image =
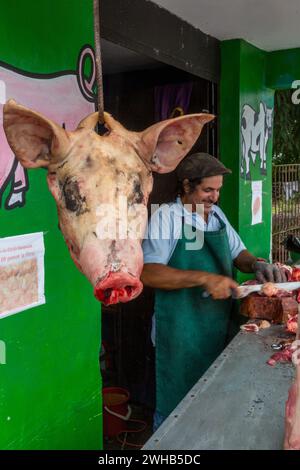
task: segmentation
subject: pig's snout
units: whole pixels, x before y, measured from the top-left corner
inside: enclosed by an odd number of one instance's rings
[[[94,292],[95,297],[105,305],[111,305],[115,304],[119,302],[127,302],[137,297],[141,292],[143,288],[141,281],[137,278],[127,273],[121,272],[109,272],[109,274],[102,280],[97,283]]]

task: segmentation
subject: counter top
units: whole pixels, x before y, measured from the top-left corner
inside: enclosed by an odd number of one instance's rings
[[[274,352],[271,348],[272,344],[290,336],[284,331],[284,327],[276,325],[256,333],[241,331],[232,341],[185,397],[167,419],[146,443],[142,450],[205,450],[221,450],[225,449],[244,450],[257,450],[264,449],[268,450],[283,449],[285,404],[289,389],[294,377],[294,367],[292,363],[278,364],[272,367],[265,363]]]

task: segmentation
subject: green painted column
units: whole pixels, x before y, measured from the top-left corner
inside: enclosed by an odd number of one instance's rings
[[[100,304],[94,299],[92,287],[76,268],[71,259],[58,227],[55,203],[48,189],[45,170],[28,171],[29,189],[26,193],[26,205],[8,211],[3,204],[11,191],[8,185],[3,195],[0,211],[0,237],[12,236],[34,232],[43,232],[45,245],[45,288],[46,304],[5,318],[0,319],[0,336],[2,356],[5,347],[6,363],[0,360],[0,449],[102,449],[102,427],[101,382],[99,366],[100,334]],[[1,4],[0,31],[0,63],[29,72],[42,74],[76,70],[78,53],[84,44],[93,44],[92,15],[92,0],[49,0],[37,1],[3,0]]]
[[[266,60],[266,53],[242,40],[229,40],[221,43],[221,97],[220,120],[220,156],[225,165],[232,169],[233,174],[225,178],[225,182],[221,198],[221,206],[251,253],[257,256],[269,259],[271,248],[271,211],[272,189],[272,124],[274,92],[265,86]],[[253,181],[261,181],[262,189],[262,222],[252,225],[252,185]],[[266,168],[261,170],[262,147],[254,148],[264,137],[267,141],[266,152]],[[246,159],[249,163],[249,170],[246,176]],[[246,279],[246,275],[238,275],[240,281]],[[245,131],[243,140],[242,125]]]
[[[300,80],[300,48],[293,48],[295,49],[282,50],[270,52],[267,54],[266,71],[266,83],[268,87],[275,89],[287,89],[292,88],[292,83],[296,80]]]

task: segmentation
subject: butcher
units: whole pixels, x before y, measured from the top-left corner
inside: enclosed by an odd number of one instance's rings
[[[205,153],[195,153],[185,158],[177,168],[178,188],[176,200],[160,207],[151,217],[143,243],[144,263],[141,279],[144,284],[155,289],[155,303],[152,330],[152,340],[156,349],[156,410],[154,418],[154,431],[160,425],[217,357],[225,347],[232,305],[232,294],[238,287],[233,278],[233,267],[245,273],[254,273],[259,282],[286,282],[286,275],[277,265],[266,263],[249,252],[221,209],[217,205],[224,177],[231,173],[217,158]]]

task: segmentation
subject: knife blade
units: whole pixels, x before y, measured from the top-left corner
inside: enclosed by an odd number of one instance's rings
[[[232,296],[233,298],[240,299],[245,297],[252,293],[256,292],[260,292],[265,285],[266,284],[256,284],[252,285],[242,285],[238,287],[234,292],[233,290]],[[296,281],[298,282],[275,283],[271,283],[273,284],[275,288],[285,290],[292,291],[300,288],[300,281]]]

